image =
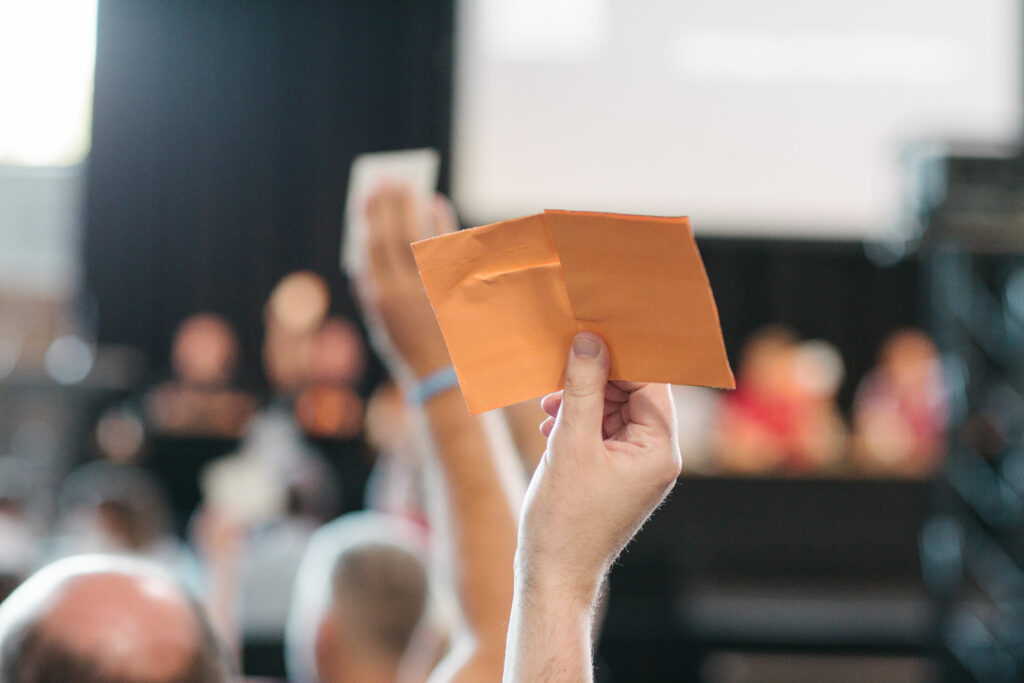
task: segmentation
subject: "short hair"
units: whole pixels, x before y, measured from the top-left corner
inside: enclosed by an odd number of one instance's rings
[[[356,622],[356,630],[372,646],[396,657],[405,652],[425,611],[428,591],[428,580],[423,562],[406,550],[393,544],[372,542],[352,547],[338,557],[331,577],[334,602],[342,606],[344,616]]]
[[[88,653],[76,651],[59,639],[48,636],[40,620],[36,619],[27,621],[5,639],[3,650],[0,654],[0,683],[54,683],[58,681],[81,683],[224,683],[230,679],[225,656],[219,641],[195,601],[189,598],[195,617],[197,632],[197,648],[188,666],[182,673],[157,681],[119,674],[104,667],[102,661]]]
[[[318,529],[311,538],[297,572],[285,635],[285,652],[289,680],[298,683],[312,683],[317,680],[314,646],[317,627],[339,596],[351,594],[347,587],[359,584],[373,566],[378,566],[380,548],[403,554],[401,562],[417,565],[421,579],[411,578],[404,582],[408,587],[378,603],[377,614],[393,610],[405,616],[395,616],[391,622],[381,615],[382,621],[364,620],[359,625],[370,638],[394,651],[398,643],[407,643],[416,624],[411,624],[415,612],[417,622],[426,610],[428,589],[423,531],[407,519],[374,511],[347,513]],[[369,590],[382,593],[391,581],[382,576],[379,585],[370,585]],[[422,594],[405,602],[403,597],[415,594],[417,585],[422,585]],[[413,576],[417,573],[407,566],[402,576]],[[362,603],[366,609],[375,604],[372,597]],[[357,603],[350,603],[352,610],[358,609]],[[393,607],[398,603],[405,605],[400,609]]]

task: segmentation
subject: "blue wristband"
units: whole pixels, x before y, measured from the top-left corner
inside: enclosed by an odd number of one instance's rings
[[[435,396],[458,385],[458,380],[455,370],[451,365],[431,373],[417,382],[408,398],[411,403],[418,405],[422,405]]]

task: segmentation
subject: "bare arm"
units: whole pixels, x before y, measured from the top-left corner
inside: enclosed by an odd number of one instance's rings
[[[603,580],[613,561],[674,484],[681,467],[672,401],[667,385],[608,382],[609,354],[599,336],[586,332],[576,337],[568,362],[564,391],[547,396],[541,403],[549,416],[540,428],[549,437],[548,447],[532,479],[525,501],[515,566],[515,595],[509,629],[504,681],[592,681],[592,639],[593,617]]]
[[[470,416],[457,386],[429,398],[423,407],[435,447],[445,495],[444,503],[450,528],[456,596],[466,624],[466,633],[457,635],[451,653],[439,666],[432,680],[475,681],[498,680],[501,675],[508,620],[512,599],[512,567],[516,546],[518,511],[524,488],[517,464],[502,461],[509,455],[493,448],[481,420]],[[419,218],[411,196],[399,190],[384,187],[370,201],[367,212],[371,228],[368,238],[370,268],[359,283],[360,298],[377,342],[393,373],[408,385],[450,364],[447,351],[420,281],[409,245],[419,233]],[[434,212],[435,225],[439,233],[453,228],[451,216],[441,205]]]

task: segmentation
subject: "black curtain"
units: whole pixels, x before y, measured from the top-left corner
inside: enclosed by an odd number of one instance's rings
[[[169,0],[100,0],[93,145],[89,163],[85,259],[87,286],[95,305],[99,341],[134,344],[145,350],[158,368],[165,364],[170,335],[179,320],[205,308],[225,314],[242,332],[249,376],[258,376],[261,306],[272,285],[284,274],[299,267],[315,270],[331,282],[339,312],[351,310],[346,284],[338,268],[339,235],[348,168],[354,155],[366,151],[432,145],[447,155],[450,134],[452,3],[389,0],[204,2]],[[727,346],[734,360],[745,337],[763,323],[787,322],[803,335],[824,338],[838,345],[846,357],[849,378],[841,398],[848,405],[856,380],[871,366],[878,344],[894,328],[919,321],[917,265],[911,261],[887,268],[871,264],[858,243],[701,239],[700,244],[717,298]]]
[[[293,269],[311,269],[326,277],[334,292],[336,311],[349,312],[351,304],[337,261],[348,168],[353,157],[361,152],[423,146],[448,149],[452,9],[448,2],[247,0],[240,2],[101,0],[99,7],[93,139],[87,174],[87,208],[84,250],[87,303],[93,311],[99,341],[141,346],[157,367],[165,366],[171,333],[180,320],[199,309],[218,311],[238,326],[244,342],[247,375],[257,376],[262,303],[276,281]]]

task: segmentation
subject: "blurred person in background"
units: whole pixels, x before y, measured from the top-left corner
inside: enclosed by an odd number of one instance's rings
[[[335,517],[342,508],[341,489],[334,470],[321,452],[308,439],[309,435],[336,438],[358,434],[362,413],[361,404],[349,384],[358,380],[365,366],[365,355],[359,335],[348,321],[326,318],[330,303],[326,282],[313,272],[299,271],[285,276],[272,291],[264,308],[265,334],[263,352],[264,370],[272,392],[268,406],[251,417],[237,450],[206,465],[200,476],[202,501],[193,523],[193,536],[203,558],[210,581],[207,599],[212,619],[225,640],[241,655],[243,642],[274,643],[282,640],[290,601],[288,593],[279,588],[291,585],[307,543],[317,526]],[[310,388],[324,388],[327,397],[306,394]],[[304,426],[298,417],[306,414],[310,423]],[[307,410],[296,408],[308,399]]]
[[[192,533],[194,544],[199,551],[207,578],[207,604],[213,621],[225,641],[240,655],[244,642],[277,643],[283,640],[290,601],[289,592],[281,588],[292,584],[307,545],[315,530],[339,513],[340,501],[333,473],[321,459],[310,459],[292,471],[286,481],[278,480],[250,456],[242,453],[214,462],[204,473],[204,500],[193,520]]]
[[[379,385],[367,402],[365,429],[366,440],[376,453],[366,492],[367,507],[388,514],[413,520],[425,528],[427,524],[424,471],[426,454],[415,436],[413,418],[406,404],[406,400],[397,384],[391,381]]]
[[[197,604],[169,575],[151,563],[120,557],[92,555],[64,559],[49,565],[32,576],[0,606],[0,682],[5,683],[192,683],[227,683],[231,678],[229,666],[215,637]]]
[[[335,439],[352,439],[361,431],[363,422],[362,402],[355,390],[365,371],[367,360],[362,338],[355,326],[349,321],[337,316],[331,316],[314,333],[310,351],[308,374],[302,387],[298,392],[295,403],[295,415],[303,431],[312,438]]]
[[[310,541],[295,581],[286,637],[286,657],[289,679],[295,683],[335,683],[389,681],[424,681],[439,657],[440,636],[428,613],[429,593],[424,530],[400,518],[371,511],[347,514],[320,528]]]
[[[838,467],[845,453],[846,429],[836,404],[836,396],[843,377],[842,361],[835,348],[822,341],[799,343],[792,331],[779,327],[769,327],[755,333],[747,342],[741,356],[736,390],[723,396],[715,440],[715,449],[721,470],[742,474],[797,473],[819,472]]]
[[[254,408],[252,396],[231,387],[238,361],[239,347],[236,335],[226,320],[212,313],[200,313],[189,317],[178,326],[172,344],[171,357],[174,379],[155,386],[145,397],[145,414],[152,430],[157,433],[184,436],[236,438],[241,434]]]
[[[328,472],[323,457],[309,442],[295,416],[295,401],[300,392],[310,384],[314,356],[323,360],[323,376],[332,379],[347,378],[362,373],[361,351],[349,329],[321,333],[330,303],[326,281],[307,270],[286,275],[272,291],[264,308],[265,333],[263,351],[264,372],[270,385],[271,397],[268,405],[250,419],[237,452],[228,457],[234,461],[245,460],[250,471],[262,470],[263,480],[276,483],[282,496],[289,482],[305,477],[304,471]],[[336,485],[329,476],[323,486]],[[353,417],[345,417],[342,421],[347,425]],[[330,358],[332,353],[340,353],[340,358]],[[339,337],[344,341],[339,344],[335,342]],[[355,415],[362,415],[359,407]],[[343,403],[340,408],[350,407]]]
[[[842,465],[847,453],[848,429],[838,407],[837,395],[842,384],[845,372],[843,360],[838,350],[832,345],[822,340],[810,340],[797,345],[792,361],[795,387],[793,401],[798,407],[796,412],[799,417],[796,436],[786,463],[786,470],[793,473],[822,473],[836,470]]]
[[[856,392],[854,406],[854,457],[859,468],[866,472],[896,474],[910,476],[928,476],[940,462],[945,448],[945,435],[948,418],[948,405],[939,356],[931,339],[920,330],[904,329],[896,332],[885,342],[879,354],[879,364],[861,382]]]
[[[22,460],[15,456],[0,457],[0,603],[6,598],[36,566],[40,556],[41,538],[29,516],[27,501],[30,491]]]
[[[146,559],[160,566],[196,593],[200,592],[203,582],[199,565],[192,551],[172,533],[169,510],[164,492],[159,484],[149,473],[132,466],[93,461],[79,467],[64,478],[58,498],[58,519],[55,526],[56,531],[47,548],[48,560],[82,554],[105,553]]]
[[[352,274],[372,342],[413,407],[414,424],[433,447],[430,467],[438,482],[428,488],[434,585],[451,587],[459,613],[459,624],[452,634],[451,645],[431,678],[440,681],[485,681],[501,679],[512,594],[512,565],[515,552],[518,516],[524,490],[523,466],[512,449],[500,447],[486,421],[470,415],[455,379],[447,349],[422,286],[409,244],[424,234],[438,235],[453,231],[456,226],[450,204],[438,197],[425,230],[412,195],[401,187],[383,186],[370,197],[366,210],[369,225],[363,271]]]
[[[736,390],[725,395],[720,411],[715,440],[715,450],[720,468],[725,471],[746,474],[763,474],[782,469],[787,455],[787,440],[793,429],[795,418],[790,404],[785,398],[790,392],[792,354],[796,344],[796,337],[790,330],[780,327],[769,327],[758,331],[746,342],[740,356]]]
[[[310,374],[310,367],[318,332],[326,319],[330,305],[330,297],[328,285],[321,276],[309,271],[296,271],[285,276],[271,291],[264,309],[264,330],[263,361],[264,371],[273,394],[275,398],[294,397],[307,381]]]

